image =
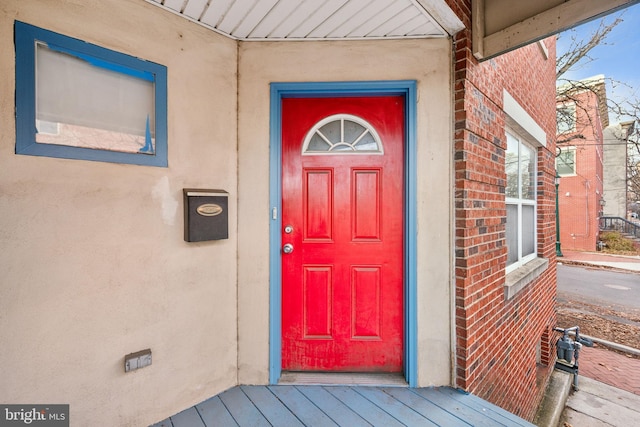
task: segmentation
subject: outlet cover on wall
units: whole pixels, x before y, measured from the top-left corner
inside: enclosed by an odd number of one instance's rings
[[[125,356],[124,360],[124,364],[125,372],[127,372],[141,368],[151,365],[152,361],[152,353],[150,349],[144,350],[129,354]]]

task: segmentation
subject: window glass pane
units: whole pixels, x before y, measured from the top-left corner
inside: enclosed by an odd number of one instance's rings
[[[575,131],[575,124],[576,120],[575,115],[576,111],[575,104],[568,104],[568,105],[557,106],[557,134],[560,134]]]
[[[350,120],[344,120],[344,142],[352,144],[358,140],[358,138],[367,130],[363,126]]]
[[[521,199],[533,200],[535,197],[535,170],[536,166],[535,161],[535,153],[533,149],[521,143],[520,150],[520,165],[521,187]]]
[[[318,131],[323,134],[326,139],[330,141],[334,144],[340,142],[342,137],[341,132],[341,125],[340,121],[332,121],[322,126]]]
[[[18,21],[14,21],[16,96],[16,133],[15,154],[28,155],[163,167],[167,167],[167,70],[165,66],[101,47],[87,42],[59,34]]]
[[[154,76],[150,73],[140,71],[109,63],[100,59],[42,43],[36,43],[36,142],[42,143],[134,153],[154,154],[155,150]]]
[[[507,182],[505,191],[506,197],[513,198],[519,198],[518,179],[518,140],[507,133],[507,150],[505,154],[505,166]]]
[[[338,114],[327,117],[319,122],[310,129],[303,144],[303,154],[329,154],[333,153],[340,154],[355,153],[357,152],[369,154],[383,154],[383,147],[377,132],[365,121],[355,116],[344,114]]]
[[[514,135],[507,133],[507,149],[505,155],[505,169],[507,177],[507,186],[505,190],[507,215],[506,224],[507,266],[517,267],[522,262],[523,258],[536,253],[537,244],[536,227],[536,181],[537,151]]]
[[[517,261],[518,261],[518,210],[517,205],[507,204],[506,240],[508,252],[507,262],[507,266]]]
[[[316,132],[311,138],[308,145],[308,150],[311,151],[315,151],[320,152],[327,151],[330,149],[330,145],[318,134]]]
[[[535,253],[536,251],[535,220],[535,207],[530,205],[522,205],[522,257]]]
[[[557,171],[560,176],[567,175],[575,175],[575,156],[576,152],[572,149],[562,149],[562,150],[556,159],[556,165]]]
[[[358,151],[379,151],[378,144],[374,137],[368,131],[360,137],[360,140],[356,143],[355,148]]]

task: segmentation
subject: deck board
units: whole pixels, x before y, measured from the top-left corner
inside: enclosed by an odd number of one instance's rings
[[[365,420],[373,425],[375,423],[380,426],[389,427],[402,427],[402,424],[383,410],[365,398],[350,387],[327,387],[326,389],[337,398],[348,406]]]
[[[171,418],[174,427],[206,427],[195,407],[192,407],[177,414]]]
[[[344,403],[342,402],[324,388],[320,386],[306,386],[297,388],[335,422],[339,425],[351,425],[355,427],[367,427],[371,425],[361,417]]]
[[[322,411],[311,401],[294,386],[283,386],[277,385],[268,387],[276,397],[292,411],[304,425],[311,425],[321,427],[334,427],[338,425]]]
[[[360,387],[355,390],[361,395],[382,409],[397,420],[403,425],[412,426],[438,426],[427,418],[414,410],[389,394],[380,389],[368,387]],[[401,392],[410,393],[408,389],[400,389]]]
[[[323,427],[396,426],[497,427],[504,426],[535,427],[534,425],[498,407],[475,396],[446,387],[430,388],[384,387],[344,385],[340,386],[318,385],[276,385],[272,386],[237,386],[156,424],[152,427],[221,427],[270,426],[282,427],[318,426]]]
[[[468,407],[484,414],[488,417],[502,424],[512,426],[520,426],[524,427],[528,425],[526,421],[517,419],[510,413],[499,407],[479,398],[479,397],[449,388],[440,388],[438,391],[467,406]]]
[[[384,388],[384,391],[394,397],[438,426],[457,427],[471,427],[471,425],[428,400],[416,393],[411,389]]]
[[[416,392],[435,404],[475,427],[492,427],[505,425],[494,420],[493,420],[481,412],[479,412],[447,396],[435,389],[425,389],[416,389]]]
[[[241,386],[241,390],[245,393],[262,414],[266,417],[270,424],[276,426],[280,425],[290,427],[305,427],[298,419],[268,388],[261,386]]]
[[[222,427],[237,427],[238,425],[235,421],[218,396],[216,396],[195,406],[200,415],[206,426],[212,426],[214,425]]]
[[[237,423],[241,426],[271,427],[271,425],[258,409],[253,404],[249,398],[243,392],[240,387],[235,387],[220,394],[220,398],[224,405]]]
[[[173,427],[173,425],[170,418],[164,420],[150,426],[151,427]]]

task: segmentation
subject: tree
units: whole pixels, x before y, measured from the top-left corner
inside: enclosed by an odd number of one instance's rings
[[[628,195],[629,209],[637,213],[640,211],[640,157],[636,152],[634,157],[630,156],[627,167],[628,191]],[[638,146],[636,142],[636,147]]]
[[[635,122],[636,126],[631,126],[629,133],[620,137],[618,144],[627,144],[628,148],[627,176],[628,192],[628,202],[638,202],[640,197],[640,101],[636,98],[617,100],[606,96],[606,84],[614,88],[623,86],[631,87],[625,83],[618,81],[610,77],[603,77],[602,81],[594,80],[574,80],[563,77],[567,72],[595,60],[589,55],[596,46],[608,44],[606,38],[616,26],[623,21],[624,12],[612,20],[602,19],[597,29],[586,39],[578,38],[575,31],[564,32],[560,37],[570,37],[569,47],[566,52],[559,52],[556,60],[557,96],[558,107],[557,112],[558,139],[556,143],[558,148],[558,159],[562,160],[562,150],[576,139],[585,139],[585,128],[594,126],[592,114],[585,114],[592,110],[594,106],[585,104],[585,97],[580,95],[587,91],[593,92],[600,101],[600,116],[607,119],[604,123],[608,124],[608,116],[614,117],[616,122],[622,120]],[[582,120],[575,120],[578,116]]]

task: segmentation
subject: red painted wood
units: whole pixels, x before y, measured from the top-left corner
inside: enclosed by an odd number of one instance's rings
[[[333,223],[332,211],[333,205],[333,173],[332,169],[319,169],[311,170],[305,169],[304,172],[305,181],[303,183],[304,200],[303,205],[303,219],[304,235],[305,241],[312,240],[328,240],[332,239]]]
[[[380,240],[380,220],[381,214],[380,197],[380,170],[356,170],[352,176],[352,199],[353,223],[352,227],[353,233],[353,240]]]
[[[352,326],[352,338],[371,339],[382,339],[381,334],[382,319],[381,314],[381,267],[362,267],[356,266],[352,268],[352,304],[351,308]]]
[[[331,338],[332,304],[332,269],[328,266],[305,266],[303,269],[303,278],[304,300],[302,306],[304,310],[304,339],[317,338]]]
[[[398,372],[402,370],[403,352],[403,181],[404,102],[403,97],[388,97],[284,99],[282,107],[283,166],[282,171],[282,226],[293,226],[293,233],[282,233],[282,244],[292,243],[294,252],[282,255],[282,366],[283,370],[364,371]],[[301,151],[306,133],[324,117],[341,113],[356,115],[369,122],[380,135],[384,148],[384,155],[362,154],[345,154],[302,156]]]

